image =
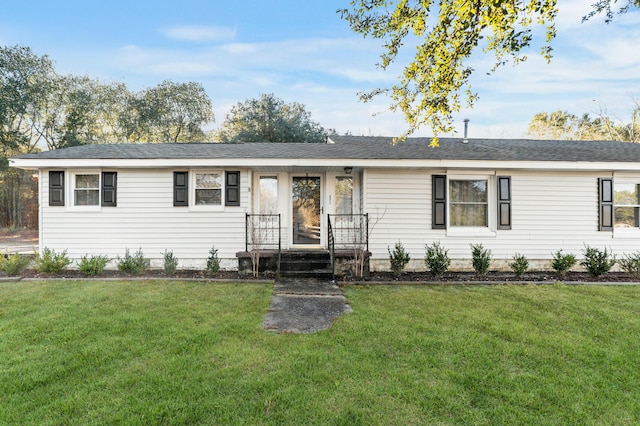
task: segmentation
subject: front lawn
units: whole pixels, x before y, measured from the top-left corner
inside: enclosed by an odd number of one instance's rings
[[[551,285],[544,286],[350,287],[344,290],[354,312],[340,318],[331,330],[311,335],[279,335],[263,330],[261,324],[270,303],[271,287],[263,284],[232,284],[150,281],[44,281],[0,284],[0,424],[143,424],[488,424],[636,424],[640,422],[640,287],[573,286]]]

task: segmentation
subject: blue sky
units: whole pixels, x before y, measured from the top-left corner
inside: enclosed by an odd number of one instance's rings
[[[388,100],[380,98],[371,103],[360,103],[357,92],[393,84],[400,68],[384,72],[375,67],[381,50],[377,42],[353,33],[335,10],[348,6],[350,0],[180,0],[79,1],[33,0],[27,3],[5,2],[0,19],[0,45],[29,45],[37,55],[47,55],[54,60],[57,72],[89,76],[107,82],[125,82],[133,91],[156,85],[164,80],[179,82],[194,81],[202,83],[213,102],[216,119],[213,128],[222,123],[230,106],[265,93],[273,93],[286,102],[301,102],[323,126],[358,135],[395,136],[405,129],[402,116],[387,111]],[[583,24],[580,18],[587,13],[592,0],[559,0],[558,37],[554,43],[554,59],[549,65],[533,51],[526,62],[515,67],[510,65],[489,76],[484,73],[491,67],[491,59],[478,55],[471,63],[478,72],[471,82],[480,97],[474,108],[456,115],[456,126],[460,135],[463,118],[470,118],[470,137],[524,137],[531,118],[537,112],[563,110],[578,114],[605,111],[615,118],[628,122],[634,101],[640,101],[640,11],[621,16],[608,26],[600,17]],[[430,137],[430,130],[426,127],[415,134]]]

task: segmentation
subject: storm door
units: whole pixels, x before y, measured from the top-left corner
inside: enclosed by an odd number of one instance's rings
[[[292,232],[294,245],[321,245],[321,178],[318,176],[294,176],[292,179]]]

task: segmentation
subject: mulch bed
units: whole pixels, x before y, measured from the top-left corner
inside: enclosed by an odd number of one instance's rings
[[[598,277],[594,277],[586,273],[578,272],[569,272],[562,279],[552,272],[533,272],[525,274],[522,278],[517,278],[513,273],[493,271],[483,276],[478,276],[472,272],[449,272],[440,277],[435,277],[428,272],[408,272],[398,275],[388,272],[371,272],[369,276],[364,278],[352,277],[336,277],[337,284],[397,283],[433,284],[440,283],[463,284],[470,283],[508,283],[513,284],[536,283],[573,282],[632,283],[640,282],[628,274],[620,272],[611,272]],[[63,278],[75,279],[86,278],[109,279],[129,279],[133,278],[142,279],[193,279],[223,281],[245,281],[274,280],[277,276],[273,273],[261,273],[258,277],[254,277],[250,274],[241,274],[236,271],[221,271],[215,274],[210,274],[202,270],[179,270],[171,275],[166,275],[163,270],[151,269],[139,275],[128,274],[115,270],[107,270],[96,276],[89,277],[76,270],[68,270],[58,274],[39,273],[33,269],[27,269],[18,275],[22,278],[34,278],[38,279]]]

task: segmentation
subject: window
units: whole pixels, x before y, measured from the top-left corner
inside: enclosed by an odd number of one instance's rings
[[[336,205],[335,210],[336,214],[342,214],[351,215],[353,212],[353,177],[336,177],[335,195]]]
[[[640,201],[638,198],[640,194],[638,190],[638,184],[632,183],[620,183],[614,182],[614,228],[634,228],[640,226],[639,214],[640,208]]]
[[[451,180],[449,183],[449,192],[450,200],[449,204],[450,210],[450,215],[449,222],[450,226],[465,226],[484,227],[488,226],[488,205],[487,180]]]
[[[195,205],[201,205],[218,206],[222,205],[222,173],[218,172],[195,172],[195,197],[194,195]]]
[[[259,209],[260,214],[277,214],[278,184],[278,180],[277,176],[260,176],[259,181]]]
[[[99,205],[99,199],[100,187],[99,183],[100,179],[100,174],[75,174],[74,179],[74,206],[95,206]]]
[[[450,178],[446,175],[432,175],[432,229],[459,229],[472,228],[477,232],[485,233],[478,228],[484,228],[488,231],[492,232],[496,230],[511,230],[512,221],[511,176],[454,176]]]
[[[115,207],[117,204],[117,172],[77,172],[71,174],[71,192],[73,200],[73,206],[82,207],[96,206],[109,207]],[[56,188],[54,184],[54,197]]]
[[[173,205],[177,207],[187,207],[190,205],[194,207],[222,207],[224,202],[224,206],[240,206],[240,171],[229,171],[225,172],[213,170],[200,170],[195,172],[183,171],[177,171],[173,172]]]

